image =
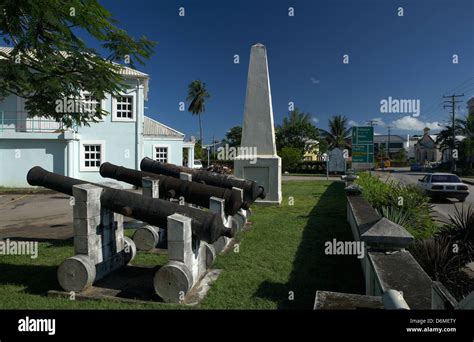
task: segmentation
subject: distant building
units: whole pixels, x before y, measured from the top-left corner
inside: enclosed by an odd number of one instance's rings
[[[407,135],[407,139],[406,143],[405,148],[407,151],[407,159],[410,160],[414,160],[416,159],[415,150],[415,146],[418,141],[422,136],[420,135],[412,135],[414,136]]]
[[[442,154],[439,149],[436,143],[436,135],[430,135],[430,131],[429,127],[424,129],[424,134],[418,141],[415,145],[415,161],[420,164],[424,164],[430,162],[436,162],[441,160]]]
[[[383,145],[386,153],[391,158],[398,154],[405,149],[406,142],[404,138],[398,135],[374,135],[374,152],[376,156],[379,152]]]
[[[316,140],[310,139],[306,141],[306,149],[303,158],[306,161],[317,161],[321,159],[319,152],[319,142]]]

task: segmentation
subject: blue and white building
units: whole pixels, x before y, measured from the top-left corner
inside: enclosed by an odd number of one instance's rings
[[[144,115],[144,110],[148,95],[149,75],[127,67],[121,67],[121,73],[126,80],[126,86],[118,97],[107,96],[100,104],[85,92],[82,101],[94,106],[99,105],[109,113],[102,121],[74,129],[66,129],[58,122],[40,117],[36,118],[29,118],[25,109],[25,99],[12,95],[0,100],[0,187],[29,187],[26,178],[28,170],[34,166],[40,166],[49,171],[76,178],[93,182],[105,181],[98,172],[102,162],[109,162],[130,168],[139,169],[139,165],[143,157],[149,157],[159,161],[188,166],[192,166],[194,162],[194,141],[186,142],[184,134]],[[12,48],[0,48],[4,52],[10,52]]]

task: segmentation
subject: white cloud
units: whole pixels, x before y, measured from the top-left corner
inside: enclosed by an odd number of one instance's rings
[[[348,122],[349,126],[359,126],[359,125],[356,121],[352,120],[351,120]]]
[[[375,121],[378,126],[386,126],[386,124],[381,117],[377,117],[379,118],[374,118],[371,120]]]
[[[310,80],[312,84],[319,84],[320,82],[320,80],[315,78],[316,77],[310,77]]]
[[[412,116],[405,116],[392,122],[392,124],[395,128],[400,130],[415,131],[423,131],[424,128],[427,127],[431,129],[439,129],[439,122],[436,121],[432,122],[424,122]]]
[[[314,117],[310,120],[314,121],[312,122],[316,124],[319,123],[319,119],[315,117]]]

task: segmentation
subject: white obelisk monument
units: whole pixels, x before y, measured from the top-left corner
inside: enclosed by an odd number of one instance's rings
[[[266,48],[261,44],[255,44],[251,48],[244,113],[241,148],[237,157],[234,162],[234,171],[236,177],[253,180],[265,188],[266,198],[257,200],[259,202],[280,204],[282,199],[281,188],[281,158],[277,155],[276,150],[273,113]]]

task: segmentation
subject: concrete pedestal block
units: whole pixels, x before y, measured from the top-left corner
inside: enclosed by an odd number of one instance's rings
[[[187,266],[183,262],[175,261],[169,261],[168,263],[158,270],[154,277],[153,284],[156,292],[165,302],[174,303],[180,303],[192,287],[194,282],[193,277]]]
[[[205,269],[200,272],[201,274],[205,272],[214,262],[215,258],[216,260],[217,253],[214,246],[203,242],[203,246],[204,252],[203,254],[205,261],[204,263]]]
[[[193,237],[191,227],[191,218],[178,214],[174,214],[169,216],[167,220],[168,234],[168,252],[169,262],[155,274],[154,282],[154,286],[157,293],[165,302],[181,302],[190,290],[200,279],[204,275],[208,268],[214,261],[216,253],[213,246]]]
[[[248,213],[248,211],[241,209],[236,213],[236,214],[231,217],[232,221],[232,225],[235,226],[236,230],[237,231],[241,231],[244,227],[247,221]]]
[[[79,292],[92,285],[96,277],[96,270],[94,262],[86,255],[76,255],[63,261],[59,267],[57,273],[58,280],[61,287],[66,291],[70,291]]]
[[[265,156],[257,155],[254,160],[241,159],[239,156],[234,160],[235,176],[241,178],[255,181],[261,186],[263,186],[266,192],[266,196],[265,199],[257,199],[256,203],[280,204],[282,199],[281,184],[281,158],[275,155],[273,156]]]
[[[221,253],[228,245],[230,241],[231,240],[227,237],[222,236],[212,244],[216,253]]]
[[[142,227],[141,227],[136,230],[133,236],[133,240],[138,250],[147,251],[151,250],[157,246],[159,241],[159,235],[158,228],[153,226],[147,225]]]
[[[63,290],[79,292],[90,286],[96,281],[129,263],[136,256],[136,247],[132,240],[124,236],[123,225],[123,216],[112,212],[106,208],[101,207],[100,198],[104,188],[90,184],[81,184],[73,187],[73,193],[75,200],[73,212],[74,218],[74,250],[77,255],[64,261],[58,269],[58,280]],[[121,188],[118,184],[104,184],[112,187]]]

